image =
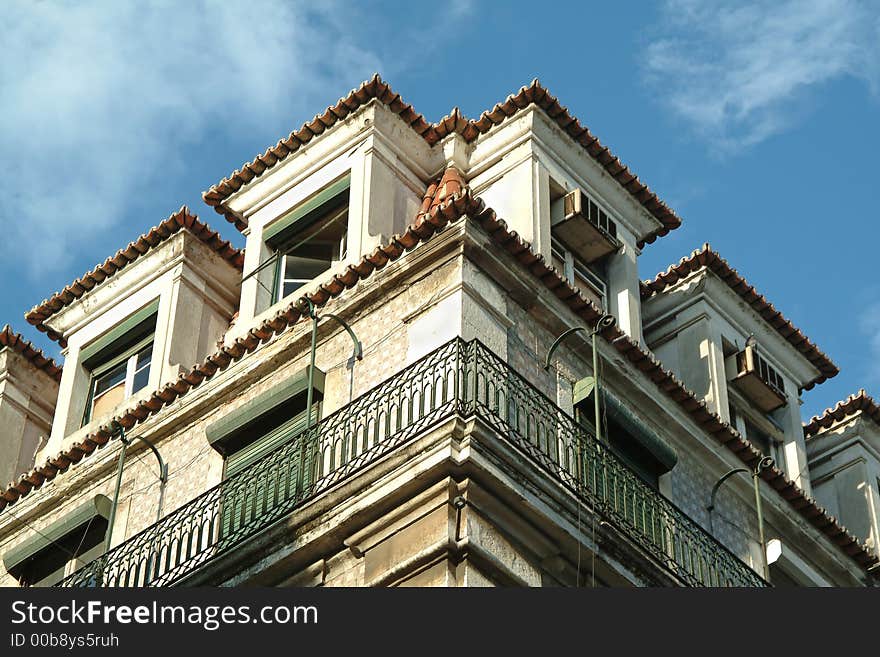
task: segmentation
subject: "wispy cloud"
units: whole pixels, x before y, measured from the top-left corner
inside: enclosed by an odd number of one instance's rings
[[[0,221],[5,229],[0,245],[0,264],[47,268],[62,265],[98,232],[114,224],[127,209],[132,192],[143,192],[163,174],[181,172],[184,166],[173,155],[208,131],[219,137],[318,108],[383,66],[378,51],[358,45],[356,19],[330,2],[262,1],[243,3],[211,1],[133,3],[121,2],[65,3],[16,1],[4,8],[3,63],[0,67],[0,165]]]
[[[646,78],[663,103],[720,152],[731,152],[753,145],[788,128],[800,116],[803,101],[825,83],[844,77],[862,79],[875,94],[880,87],[880,16],[876,3],[853,0],[772,0],[746,3],[726,0],[667,0],[662,10],[658,36],[645,48],[643,65]]]

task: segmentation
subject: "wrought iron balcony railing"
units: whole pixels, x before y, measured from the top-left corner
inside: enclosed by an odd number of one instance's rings
[[[291,437],[282,447],[186,504],[63,580],[59,586],[161,586],[174,584],[273,524],[295,509],[437,423],[457,415],[464,418],[477,417],[632,540],[683,583],[696,586],[764,586],[764,580],[667,499],[646,484],[613,453],[481,343],[456,339],[432,352],[309,429]]]

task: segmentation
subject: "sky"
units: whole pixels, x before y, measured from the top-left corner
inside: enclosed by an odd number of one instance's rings
[[[639,267],[644,280],[708,242],[841,367],[840,375],[804,394],[803,416],[809,417],[863,387],[880,400],[880,268],[878,264],[877,154],[880,144],[880,0],[773,1],[663,0],[655,3],[452,1],[442,3],[321,1],[58,2],[10,0],[0,10],[5,25],[0,64],[0,276],[0,318],[56,358],[60,349],[24,321],[23,314],[185,204],[239,247],[244,241],[234,228],[200,200],[202,192],[377,72],[431,122],[457,107],[473,118],[536,77],[683,219],[683,226],[643,250]]]

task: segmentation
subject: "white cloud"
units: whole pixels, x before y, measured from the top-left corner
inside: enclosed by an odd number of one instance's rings
[[[133,192],[143,193],[166,174],[183,172],[185,164],[174,156],[208,131],[218,138],[274,121],[293,127],[293,115],[311,115],[383,66],[379,53],[356,45],[357,18],[328,2],[256,1],[245,3],[196,1],[139,3],[117,2],[72,3],[22,2],[4,8],[3,63],[0,67],[0,115],[5,123],[0,135],[0,220],[4,225],[4,239],[0,240],[0,261],[5,267],[20,266],[45,270],[66,264],[93,234],[116,223],[130,205]]]
[[[649,43],[644,53],[644,70],[651,87],[674,114],[692,126],[700,136],[721,152],[735,151],[754,144],[786,129],[803,111],[803,102],[823,84],[844,77],[861,79],[876,93],[880,84],[880,14],[875,3],[841,0],[732,2],[728,0],[667,0],[661,14],[658,37]]]

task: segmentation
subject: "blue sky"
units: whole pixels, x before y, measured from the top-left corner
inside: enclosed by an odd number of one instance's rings
[[[0,66],[0,166],[0,220],[4,229],[0,249],[0,318],[56,357],[58,348],[24,322],[23,313],[185,204],[238,245],[244,245],[236,230],[201,201],[200,193],[377,71],[431,122],[458,105],[467,116],[477,116],[536,76],[684,219],[684,226],[646,248],[640,260],[641,277],[646,279],[707,241],[842,367],[841,374],[805,395],[804,416],[809,416],[862,387],[880,397],[880,279],[877,258],[876,154],[880,151],[880,4],[852,0],[749,2],[672,0],[655,3],[527,3],[469,0],[440,3],[384,2],[154,2],[144,6],[106,1],[94,3],[11,2],[4,5],[3,62]]]

